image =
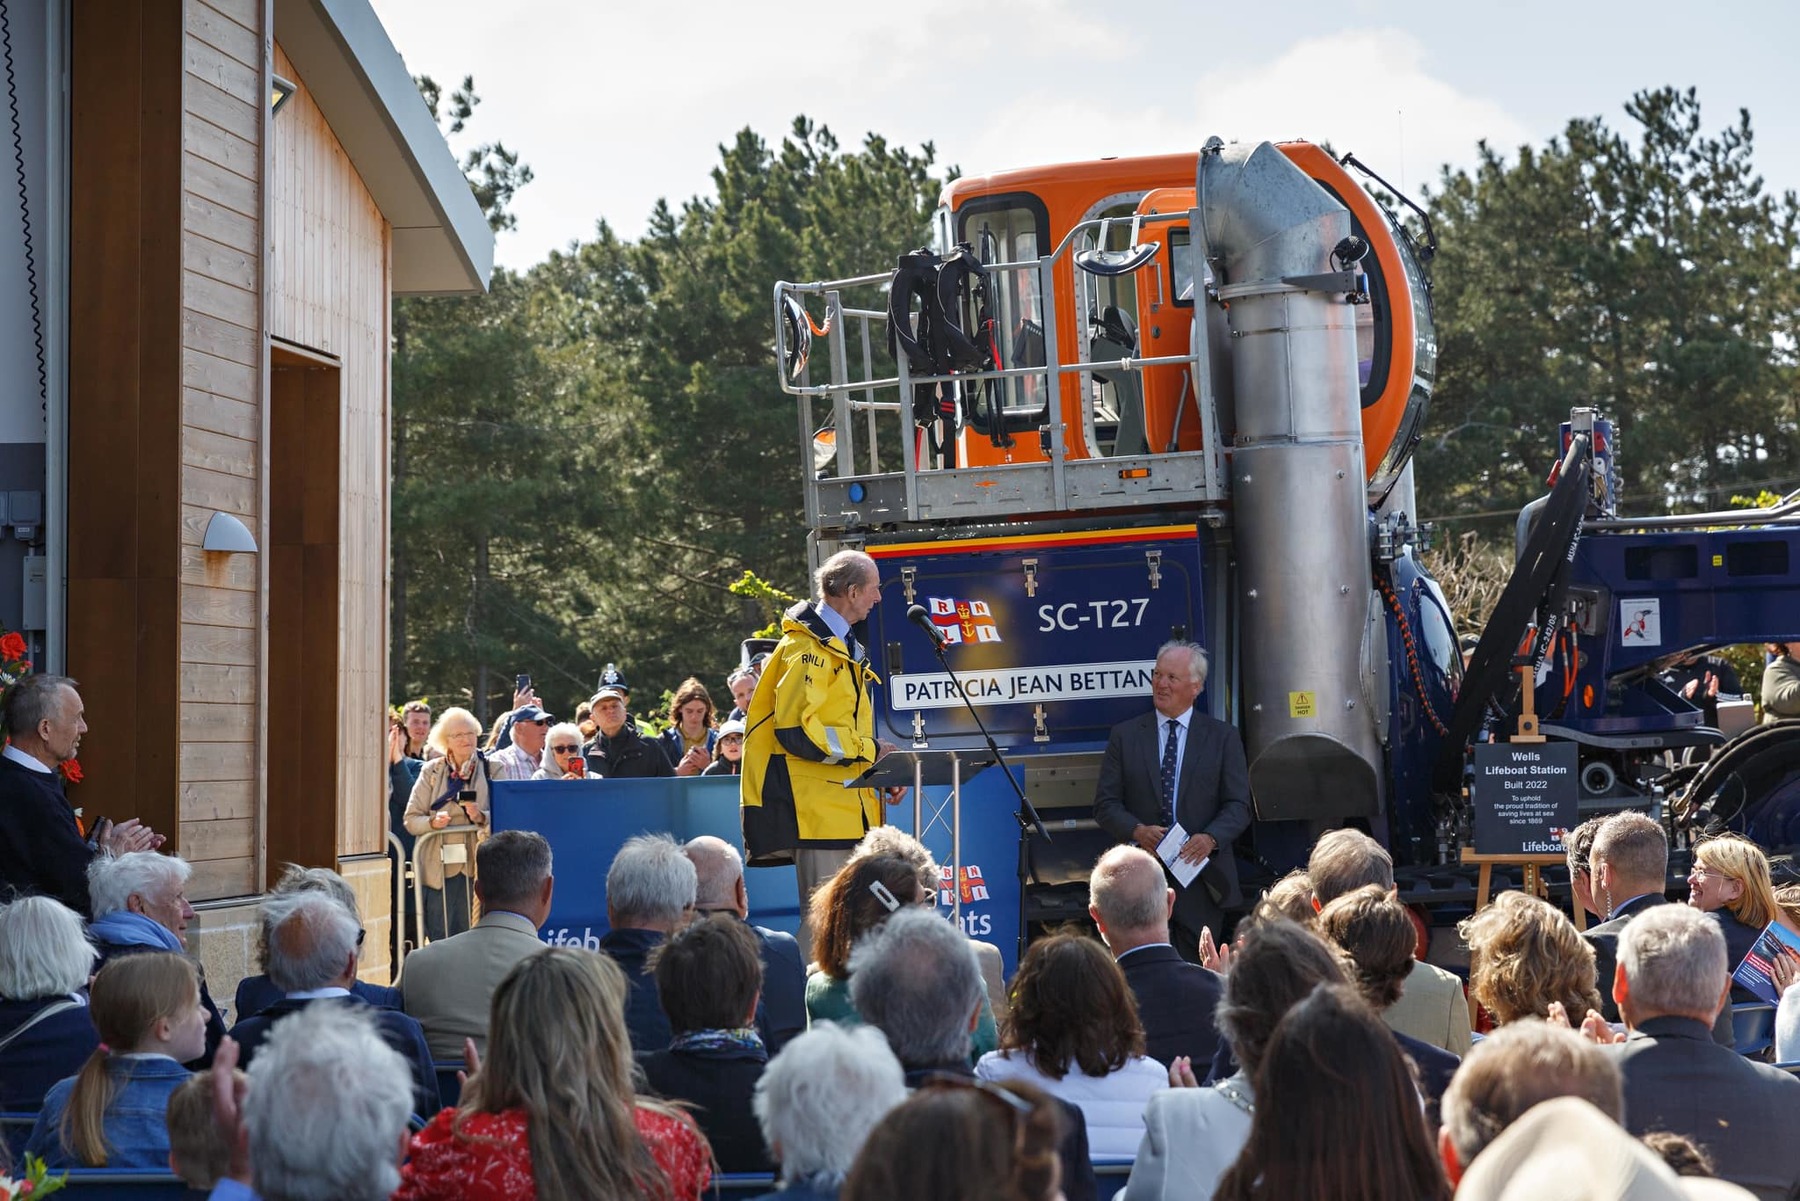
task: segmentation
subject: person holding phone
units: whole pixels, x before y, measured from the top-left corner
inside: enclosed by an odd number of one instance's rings
[[[713,729],[714,707],[709,692],[697,678],[690,677],[679,686],[673,697],[669,713],[670,726],[658,736],[658,741],[676,776],[700,775],[713,759],[717,735]]]
[[[546,737],[541,766],[530,778],[537,780],[554,779],[561,780],[599,779],[598,775],[588,770],[580,728],[572,723],[561,723],[550,728]]]
[[[427,850],[414,856],[424,886],[426,938],[435,939],[468,928],[470,917],[469,869],[475,846],[489,822],[489,772],[485,757],[476,749],[482,726],[467,709],[452,707],[445,710],[428,735],[428,744],[441,753],[423,765],[404,814],[404,825],[415,837],[456,827],[475,827],[470,831],[426,843]]]

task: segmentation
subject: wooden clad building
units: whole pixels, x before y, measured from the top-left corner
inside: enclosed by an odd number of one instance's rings
[[[385,980],[392,885],[385,855],[390,312],[393,295],[479,291],[491,270],[493,235],[368,0],[5,0],[40,17],[45,63],[66,69],[66,92],[43,94],[44,155],[26,201],[42,267],[30,280],[0,274],[9,308],[39,298],[51,328],[42,395],[47,510],[43,629],[10,617],[0,569],[0,621],[30,629],[42,662],[80,679],[89,723],[77,796],[89,816],[142,817],[196,867],[188,895],[202,906],[202,951],[217,974],[229,974],[249,944],[244,906],[288,861],[337,867],[356,884],[367,917],[366,975]]]

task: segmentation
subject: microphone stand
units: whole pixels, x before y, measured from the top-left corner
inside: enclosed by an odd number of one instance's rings
[[[1011,769],[947,659],[944,643],[935,630],[927,628],[927,633],[938,661],[950,679],[981,734],[989,751],[1012,787],[1020,804],[1014,815],[1020,830],[1016,871],[1019,892],[1017,957],[1022,959],[1027,941],[1025,894],[1027,883],[1034,875],[1031,865],[1030,837],[1033,831],[1047,842],[1052,841],[1038,812]],[[960,889],[961,879],[955,882]]]

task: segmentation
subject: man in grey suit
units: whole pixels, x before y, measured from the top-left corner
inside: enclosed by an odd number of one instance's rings
[[[1661,905],[1637,915],[1618,935],[1618,968],[1611,987],[1630,1033],[1624,1041],[1609,1047],[1623,1074],[1626,1126],[1634,1136],[1665,1129],[1692,1139],[1710,1155],[1717,1175],[1768,1201],[1800,1197],[1800,1080],[1779,1069],[1749,1060],[1712,1041],[1711,1026],[1728,997],[1729,973],[1724,935],[1709,915],[1683,905]]]
[[[1198,941],[1202,928],[1221,935],[1224,908],[1241,904],[1232,843],[1248,826],[1251,816],[1246,758],[1241,739],[1234,727],[1194,710],[1194,703],[1204,687],[1209,663],[1203,648],[1192,642],[1172,641],[1159,648],[1152,683],[1154,711],[1114,726],[1103,758],[1094,803],[1094,820],[1120,842],[1132,843],[1153,854],[1173,824],[1179,823],[1188,836],[1179,851],[1180,859],[1206,865],[1189,887],[1177,887],[1172,938],[1182,957],[1198,963]]]
[[[487,839],[477,847],[475,892],[481,903],[481,918],[473,928],[415,949],[405,961],[401,983],[403,1010],[420,1022],[435,1062],[461,1061],[465,1038],[473,1040],[478,1051],[484,1054],[491,997],[501,981],[519,961],[544,949],[537,932],[549,916],[553,887],[551,847],[542,836],[529,831],[505,830]]]

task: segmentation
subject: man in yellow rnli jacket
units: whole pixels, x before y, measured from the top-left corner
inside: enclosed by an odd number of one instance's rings
[[[741,784],[742,824],[749,866],[795,865],[802,915],[802,949],[810,947],[809,900],[814,890],[838,871],[867,830],[883,823],[882,798],[875,790],[843,787],[895,747],[875,737],[869,685],[879,682],[869,664],[866,619],[880,598],[878,568],[872,557],[858,551],[839,551],[822,564],[813,578],[818,601],[798,603],[783,616],[782,637],[765,666],[748,707]],[[905,790],[897,788],[886,799],[891,803]]]

